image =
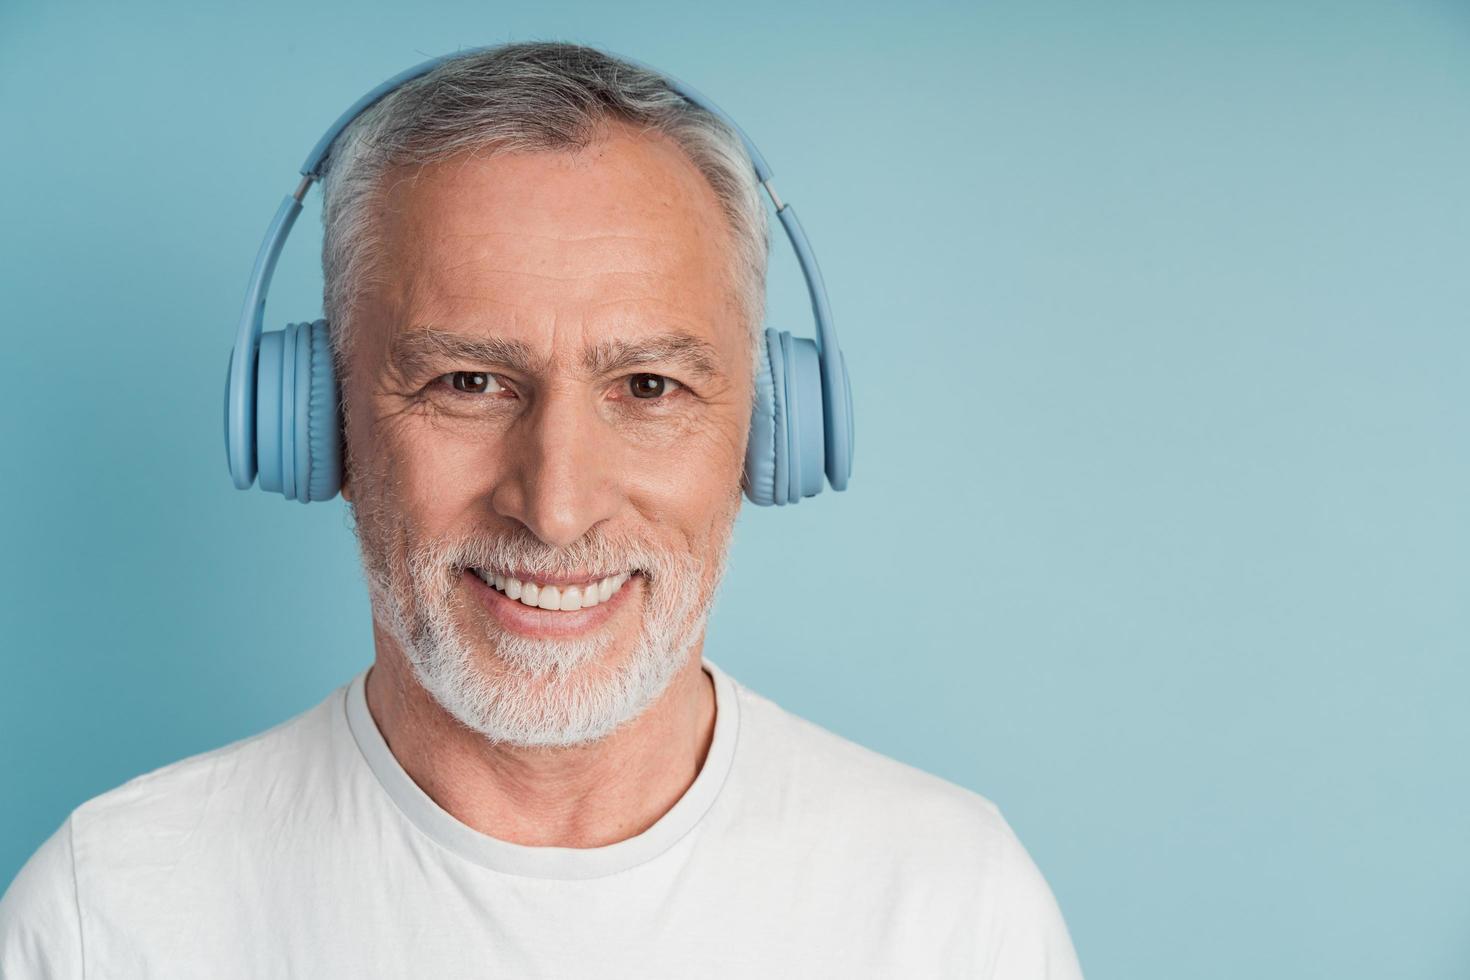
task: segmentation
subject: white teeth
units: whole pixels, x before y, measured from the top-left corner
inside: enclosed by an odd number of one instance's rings
[[[574,611],[591,607],[605,601],[618,591],[630,576],[628,571],[581,586],[560,587],[523,581],[508,575],[487,572],[476,569],[475,574],[511,599],[519,601],[528,606],[549,610]]]

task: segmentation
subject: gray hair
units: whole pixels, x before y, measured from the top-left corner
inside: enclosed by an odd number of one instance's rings
[[[737,266],[731,279],[748,329],[752,377],[758,364],[760,328],[764,317],[768,222],[751,159],[736,131],[717,116],[687,101],[660,75],[589,47],[557,42],[521,42],[455,56],[423,76],[398,87],[357,118],[335,141],[323,179],[323,239],[324,301],[339,378],[343,378],[352,344],[352,314],[366,287],[384,275],[377,262],[382,247],[373,218],[385,174],[395,166],[432,163],[465,151],[508,152],[579,150],[595,141],[603,124],[617,119],[672,138],[704,175],[717,196],[732,233]]]

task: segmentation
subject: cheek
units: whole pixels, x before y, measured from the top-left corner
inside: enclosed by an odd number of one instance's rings
[[[621,460],[618,469],[623,487],[649,516],[688,529],[702,525],[713,508],[723,508],[728,491],[739,486],[743,465],[748,416],[738,424],[724,414],[703,419],[655,439],[624,440],[617,450]]]
[[[433,530],[442,529],[454,523],[458,517],[489,498],[495,477],[494,454],[484,445],[465,445],[431,429],[415,433],[406,440],[397,458],[398,478],[406,506],[411,508],[423,526]]]
[[[659,467],[643,474],[635,484],[630,484],[630,499],[648,532],[663,542],[663,546],[703,560],[710,557],[724,546],[741,505],[741,479],[743,455],[737,455],[728,440],[723,443],[705,445],[700,453],[687,452],[663,461]]]
[[[394,411],[391,406],[374,406],[381,411],[370,426],[364,426],[360,445],[367,455],[361,468],[373,474],[374,485],[383,491],[381,499],[415,528],[418,536],[435,536],[487,495],[495,475],[490,439],[466,440],[418,413]]]

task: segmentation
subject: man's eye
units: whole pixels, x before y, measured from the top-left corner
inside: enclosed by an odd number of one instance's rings
[[[472,394],[481,394],[498,390],[499,386],[493,375],[484,372],[458,371],[442,376],[440,380],[448,380],[449,384],[457,391]]]
[[[657,399],[666,394],[670,393],[680,387],[680,383],[671,378],[656,374],[648,373],[642,373],[629,376],[630,390],[635,397],[642,399]]]

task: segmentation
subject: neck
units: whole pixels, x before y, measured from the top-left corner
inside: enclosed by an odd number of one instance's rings
[[[457,722],[422,688],[395,642],[375,628],[377,656],[365,682],[369,711],[396,759],[417,785],[444,810],[472,829],[504,841],[528,846],[597,847],[627,839],[648,829],[684,795],[701,769],[713,735],[716,708],[713,681],[701,667],[702,637],[660,698],[636,718],[595,743],[565,747],[525,747],[492,742]]]

